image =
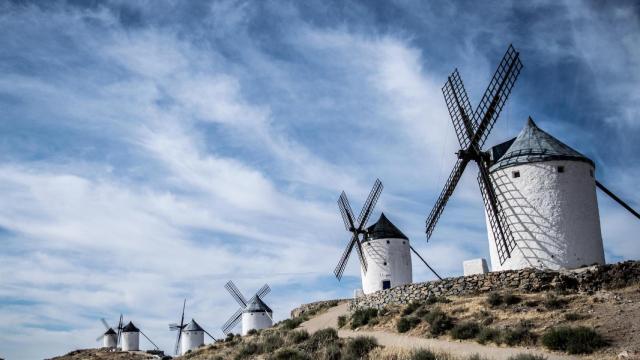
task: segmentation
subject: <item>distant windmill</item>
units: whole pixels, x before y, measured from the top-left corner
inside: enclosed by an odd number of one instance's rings
[[[222,327],[222,331],[228,335],[238,323],[242,320],[242,327],[241,334],[246,335],[249,330],[255,329],[257,330],[271,327],[273,323],[273,311],[261,300],[271,291],[270,287],[266,284],[251,298],[247,301],[246,299],[232,281],[228,281],[225,286],[227,290],[240,306],[240,307],[229,319]]]
[[[352,234],[345,250],[334,272],[337,279],[341,279],[351,252],[355,247],[361,266],[361,275],[363,291],[366,294],[412,282],[412,274],[411,251],[415,253],[419,258],[439,279],[440,277],[425,261],[410,244],[409,239],[382,213],[378,221],[367,228],[367,222],[375,206],[383,188],[382,182],[377,178],[370,193],[365,202],[357,220],[354,220],[353,212],[345,192],[341,193],[338,202],[338,206],[343,219],[346,230]]]
[[[130,321],[122,328],[121,337],[122,335],[122,351],[139,351],[139,334],[141,334],[154,346],[157,351],[160,348],[145,334]]]
[[[175,355],[185,355],[189,350],[194,350],[205,344],[204,343],[204,334],[206,334],[215,341],[216,339],[205,330],[193,319],[187,324],[184,323],[184,315],[186,303],[186,299],[184,299],[180,323],[181,324],[169,324],[169,329],[173,331],[178,331],[175,347]]]
[[[95,339],[97,341],[102,341],[103,347],[111,349],[116,349],[119,343],[121,331],[123,327],[123,318],[121,313],[116,330],[108,324],[104,318],[100,319],[106,330],[104,334]]]
[[[488,218],[487,222],[492,232],[495,243],[500,264],[504,263],[516,246],[513,235],[510,230],[501,204],[497,198],[494,186],[488,170],[488,155],[481,150],[508,98],[522,67],[519,54],[513,47],[509,46],[476,110],[472,112],[471,106],[462,81],[456,69],[448,79],[442,90],[461,149],[457,153],[458,159],[444,187],[426,221],[426,228],[427,238],[430,238],[441,215],[468,163],[473,160],[480,170],[477,178]]]

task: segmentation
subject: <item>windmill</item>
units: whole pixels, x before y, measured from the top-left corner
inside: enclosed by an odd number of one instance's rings
[[[229,334],[236,325],[242,320],[242,327],[241,334],[246,335],[249,330],[256,329],[256,330],[271,327],[273,323],[272,313],[274,312],[261,300],[271,291],[270,287],[266,284],[256,292],[256,294],[247,301],[243,295],[232,281],[228,281],[225,285],[226,289],[241,307],[228,319],[228,321],[222,326],[222,330],[225,334]]]
[[[411,250],[415,253],[424,264],[439,278],[440,277],[410,244],[409,239],[382,213],[378,221],[367,228],[367,222],[375,206],[383,188],[382,182],[377,178],[360,213],[358,219],[354,220],[353,212],[345,192],[341,193],[338,200],[338,205],[346,230],[351,233],[351,238],[339,262],[334,271],[336,278],[340,280],[346,267],[350,255],[355,247],[361,266],[361,274],[363,290],[365,294],[412,282]]]
[[[449,76],[446,83],[442,89],[447,107],[461,148],[457,153],[458,159],[426,221],[426,235],[430,238],[445,207],[464,171],[469,162],[473,161],[477,164],[479,171],[477,178],[488,218],[487,222],[492,232],[496,247],[500,264],[504,263],[516,246],[513,235],[509,228],[500,203],[497,198],[494,186],[488,170],[488,155],[482,152],[482,148],[507,100],[522,68],[519,54],[511,44],[505,53],[476,110],[472,112],[471,106],[462,81],[457,69]]]
[[[174,324],[176,323],[169,324],[169,329],[172,331],[178,331],[177,338],[174,351],[176,355],[182,354],[183,355],[189,351],[196,349],[204,344],[204,334],[206,334],[215,341],[217,340],[204,329],[193,319],[187,324],[184,323],[184,317],[186,302],[185,298],[183,305],[180,324]]]
[[[96,341],[102,341],[103,347],[113,349],[117,349],[120,339],[121,332],[123,327],[123,317],[121,313],[118,324],[116,327],[116,330],[108,324],[104,318],[100,319],[105,328],[105,333],[96,338]]]
[[[159,348],[147,335],[134,325],[132,321],[129,321],[126,325],[122,327],[121,335],[122,339],[122,351],[139,351],[139,334],[142,334],[155,348],[155,350],[159,350]]]

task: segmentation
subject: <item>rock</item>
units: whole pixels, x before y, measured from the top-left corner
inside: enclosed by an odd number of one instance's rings
[[[622,352],[617,355],[617,358],[620,359],[629,359],[629,355],[628,350],[627,352],[626,350]]]

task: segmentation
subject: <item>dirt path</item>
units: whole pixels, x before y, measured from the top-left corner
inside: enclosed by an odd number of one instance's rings
[[[549,360],[560,360],[579,359],[581,358],[571,356],[548,353],[543,350],[509,347],[484,346],[479,344],[467,342],[456,342],[444,340],[423,338],[381,331],[362,331],[338,330],[339,337],[353,337],[363,335],[375,337],[380,345],[388,347],[393,347],[409,349],[418,348],[428,348],[436,352],[446,352],[456,356],[466,357],[476,354],[489,359],[502,360],[506,360],[511,356],[523,353],[535,354],[544,356]],[[348,313],[348,304],[341,304],[314,318],[302,323],[300,327],[312,333],[318,330],[330,327],[337,328],[337,320],[339,316],[344,315]]]

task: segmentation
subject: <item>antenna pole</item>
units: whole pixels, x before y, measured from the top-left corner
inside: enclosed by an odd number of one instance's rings
[[[596,184],[598,188],[608,195],[626,209],[634,215],[639,219],[640,219],[640,214],[637,212],[622,200],[605,187],[604,185],[597,180],[596,179]]]
[[[410,248],[429,269],[430,270],[431,270],[439,280],[442,280],[438,273],[436,273],[434,269],[429,265],[417,251],[410,245]]]

